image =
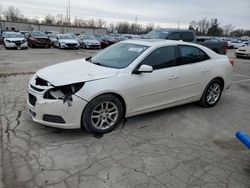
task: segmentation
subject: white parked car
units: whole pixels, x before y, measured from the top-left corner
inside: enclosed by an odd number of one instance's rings
[[[58,34],[53,42],[54,46],[60,48],[60,49],[67,48],[75,49],[79,49],[80,45],[76,39],[70,35],[64,34]]]
[[[245,46],[241,47],[235,51],[235,54],[237,58],[242,57],[250,58],[250,46],[248,45],[249,46]]]
[[[22,34],[14,32],[10,32],[6,33],[4,38],[3,43],[6,49],[14,48],[21,49],[26,49],[28,48],[27,41]]]
[[[85,49],[101,49],[101,45],[100,41],[96,39],[94,35],[90,34],[82,34],[84,35],[80,35],[78,36],[78,40],[79,42],[81,47]]]
[[[191,102],[200,101],[201,105],[205,107],[213,107],[219,100],[223,91],[230,87],[233,67],[233,62],[229,60],[227,56],[220,55],[205,47],[195,44],[178,41],[158,40],[128,40],[116,44],[109,47],[92,57],[70,61],[47,67],[35,73],[28,83],[28,107],[34,121],[49,126],[68,129],[84,127],[90,132],[101,133],[107,133],[114,129],[123,118],[145,113]]]
[[[228,43],[228,47],[231,48],[237,49],[241,47],[246,46],[246,44],[240,41],[229,41]]]

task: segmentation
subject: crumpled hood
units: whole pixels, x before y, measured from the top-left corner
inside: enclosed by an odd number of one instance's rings
[[[60,39],[60,42],[69,43],[77,43],[79,42],[73,39]]]
[[[62,63],[61,63],[47,67],[40,70],[36,73],[37,76],[47,81],[53,85],[56,86],[60,86],[89,81],[106,78],[115,76],[118,72],[118,70],[116,69],[105,67],[100,66],[86,61],[86,60],[82,59],[78,59],[76,60],[70,61]]]

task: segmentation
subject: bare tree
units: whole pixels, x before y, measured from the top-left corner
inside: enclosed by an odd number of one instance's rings
[[[39,17],[33,17],[35,18],[32,18],[31,17],[30,22],[38,24],[39,22],[40,24]]]
[[[57,25],[65,25],[63,24],[67,22],[67,18],[62,14],[57,14],[55,20]]]
[[[201,19],[200,22],[199,20],[197,24],[199,28],[200,33],[203,34],[207,34],[208,31],[210,27],[210,25],[209,20],[208,22],[206,18]]]
[[[54,16],[53,16],[49,14],[44,17],[44,21],[42,21],[46,24],[55,24],[55,20]]]
[[[222,25],[223,30],[223,34],[227,36],[228,36],[232,33],[231,32],[236,28],[231,24],[223,26]]]
[[[105,27],[106,23],[107,22],[100,18],[96,21],[96,25],[95,23],[96,27],[101,28]]]
[[[87,26],[91,27],[95,27],[95,20],[94,19],[90,19],[88,20],[87,21]]]
[[[0,5],[0,20],[2,20],[2,5]]]
[[[148,33],[154,29],[154,24],[152,23],[150,23],[146,25],[145,33]]]
[[[20,12],[19,9],[18,9],[13,6],[9,6],[4,12],[3,10],[3,15],[5,20],[12,21],[19,21],[21,17],[22,17]]]

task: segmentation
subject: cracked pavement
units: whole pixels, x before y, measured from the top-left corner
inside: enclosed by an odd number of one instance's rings
[[[173,188],[213,188],[217,187],[226,188],[250,188],[250,152],[239,141],[234,138],[234,133],[238,130],[244,130],[250,134],[250,81],[246,80],[250,78],[250,60],[236,59],[234,82],[232,88],[224,94],[216,107],[205,109],[194,103],[155,112],[130,118],[113,132],[102,136],[94,136],[83,130],[63,130],[48,127],[32,122],[26,107],[26,89],[29,78],[37,69],[65,60],[69,60],[87,56],[96,52],[83,50],[75,51],[53,49],[30,49],[26,51],[17,51],[11,50],[7,51],[0,47],[0,157],[0,179],[0,187],[10,188],[15,187],[24,187],[93,188],[162,188],[166,187]],[[233,56],[231,49],[228,56]]]

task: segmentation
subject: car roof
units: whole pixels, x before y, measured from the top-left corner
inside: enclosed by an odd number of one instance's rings
[[[194,32],[191,30],[184,29],[172,28],[158,28],[154,30],[159,31],[173,32]]]
[[[171,45],[186,44],[191,45],[195,46],[194,45],[193,43],[189,43],[181,41],[170,40],[160,39],[132,39],[130,40],[122,41],[122,43],[127,43],[134,44],[143,45],[151,47],[154,47],[166,45]]]

